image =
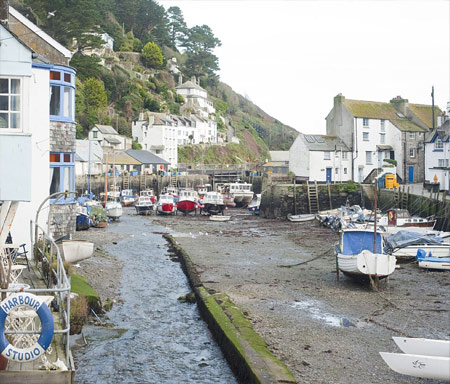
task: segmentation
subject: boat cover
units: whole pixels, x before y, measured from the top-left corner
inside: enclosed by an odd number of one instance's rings
[[[423,234],[416,232],[401,230],[385,239],[385,251],[390,252],[395,249],[402,248],[413,245],[434,244],[440,244],[444,241],[441,237],[431,234]]]
[[[343,245],[342,254],[347,255],[355,255],[360,253],[364,250],[368,250],[373,252],[374,242],[374,233],[371,231],[343,231]],[[376,253],[381,253],[381,245],[382,239],[381,235],[377,232],[377,248]]]

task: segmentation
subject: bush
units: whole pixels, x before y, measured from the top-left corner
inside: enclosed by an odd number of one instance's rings
[[[145,65],[151,68],[161,68],[163,65],[163,61],[164,63],[162,52],[158,45],[157,44],[152,42],[148,42],[144,47],[142,50],[142,60]]]

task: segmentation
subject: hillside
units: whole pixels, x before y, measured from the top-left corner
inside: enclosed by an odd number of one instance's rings
[[[216,74],[219,69],[218,59],[212,51],[221,44],[207,25],[187,28],[180,9],[172,6],[167,11],[154,0],[84,0],[80,2],[41,0],[11,0],[11,5],[75,53],[70,63],[77,71],[76,107],[77,137],[84,138],[95,123],[112,125],[122,134],[131,136],[131,124],[141,110],[179,114],[185,99],[174,92],[179,76],[175,74],[179,69],[185,78],[196,77],[207,91],[215,106],[219,132],[223,138],[234,136],[239,139],[219,145],[185,145],[179,149],[178,163],[228,163],[261,162],[268,158],[268,150],[288,150],[298,133],[267,114],[251,102],[233,91],[230,86],[221,82]],[[101,35],[104,31],[114,38],[113,50],[104,50]]]

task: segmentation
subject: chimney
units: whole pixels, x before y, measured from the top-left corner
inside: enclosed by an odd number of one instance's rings
[[[182,81],[183,81],[181,72],[180,71],[178,78],[178,85],[182,85]]]
[[[343,104],[345,100],[345,96],[343,96],[341,92],[338,95],[334,97],[334,110],[335,122],[336,126],[342,126],[342,104]]]
[[[9,0],[0,0],[0,24],[1,24],[6,27],[8,27],[9,11]]]
[[[400,96],[396,96],[396,97],[390,100],[390,102],[398,112],[402,114],[406,117],[407,113],[408,103],[408,99],[404,99]]]
[[[191,80],[194,84],[197,84],[196,77],[197,76],[193,76],[192,75]]]

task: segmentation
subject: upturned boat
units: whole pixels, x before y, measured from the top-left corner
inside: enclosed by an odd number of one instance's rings
[[[62,245],[63,253],[65,261],[69,263],[76,263],[92,256],[94,249],[94,243],[86,241],[80,240],[63,240]]]

